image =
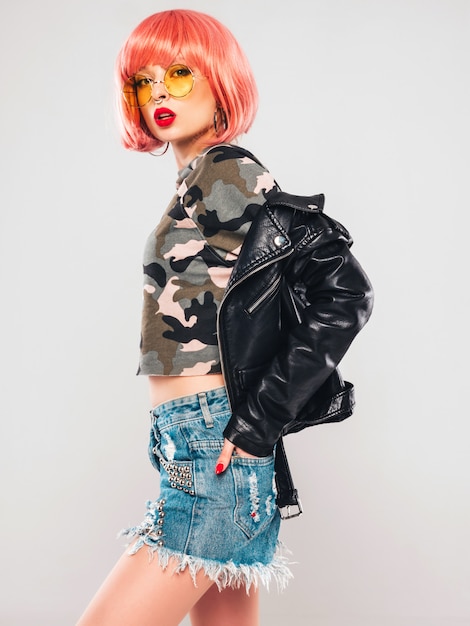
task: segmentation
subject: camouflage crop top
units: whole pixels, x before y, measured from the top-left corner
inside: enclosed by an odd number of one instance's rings
[[[244,238],[259,207],[264,204],[266,195],[277,186],[270,173],[235,147],[221,144],[212,148],[194,160],[180,172],[177,182],[177,192],[157,227],[148,238],[144,254],[144,295],[141,338],[141,353],[138,375],[182,375],[187,376],[221,372],[216,329],[217,311]]]

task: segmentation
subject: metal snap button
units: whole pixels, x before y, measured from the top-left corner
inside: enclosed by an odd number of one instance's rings
[[[281,247],[286,244],[287,240],[285,236],[283,235],[277,235],[274,239],[274,243],[276,246],[277,247]]]

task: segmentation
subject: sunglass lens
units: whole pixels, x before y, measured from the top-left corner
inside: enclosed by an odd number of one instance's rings
[[[123,94],[128,104],[132,107],[143,107],[150,101],[152,93],[152,82],[148,77],[140,75],[136,75],[129,78],[126,82],[123,89]]]
[[[170,67],[165,73],[164,82],[167,90],[169,94],[175,97],[182,97],[190,93],[193,87],[194,81],[193,75],[190,69],[184,65],[178,64]]]

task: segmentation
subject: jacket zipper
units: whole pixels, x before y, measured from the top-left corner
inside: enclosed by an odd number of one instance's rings
[[[217,317],[217,339],[220,357],[221,371],[227,390],[227,396],[230,409],[233,413],[231,398],[231,391],[229,388],[228,381],[225,372],[223,353],[219,337],[220,337],[220,314],[223,305],[228,295],[240,284],[264,268],[276,262],[289,256],[294,252],[294,248],[290,248],[286,253],[266,263],[262,264],[247,274],[242,278],[231,286],[229,290],[225,292],[219,307],[219,313]],[[260,296],[257,301],[258,303],[264,296]],[[282,279],[279,276],[279,281]]]
[[[273,284],[249,307],[245,309],[248,314],[252,314],[259,306],[275,292],[277,288],[281,281],[281,276],[279,276]]]

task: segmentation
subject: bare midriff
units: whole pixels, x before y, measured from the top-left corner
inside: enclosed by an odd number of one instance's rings
[[[224,386],[224,380],[222,374],[208,374],[199,376],[149,376],[150,396],[151,407],[153,408],[163,403],[171,400]]]

